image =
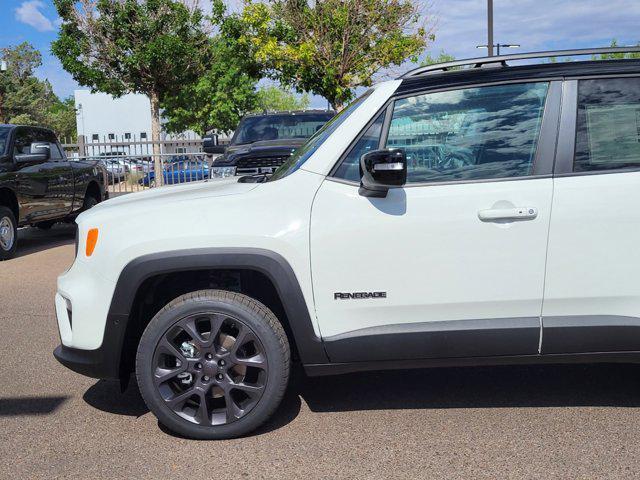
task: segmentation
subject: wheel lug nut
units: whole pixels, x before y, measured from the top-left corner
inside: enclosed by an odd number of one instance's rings
[[[223,379],[223,375],[221,374],[217,374],[216,376],[217,380],[221,380]]]
[[[196,363],[195,366],[195,368],[199,370],[200,368],[201,370],[202,366],[200,363]]]
[[[221,360],[218,362],[219,366],[225,366],[226,362],[223,360]]]
[[[214,356],[210,353],[207,353],[205,357],[206,357],[207,360],[211,360],[213,357]]]
[[[204,382],[208,382],[210,379],[209,377],[205,375],[204,377],[203,375],[203,380]]]

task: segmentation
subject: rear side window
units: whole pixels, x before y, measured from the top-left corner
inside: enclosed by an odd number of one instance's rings
[[[578,84],[578,101],[575,156],[574,161],[574,171],[578,172],[621,169],[626,168],[640,168],[640,78],[635,78],[581,80]]]
[[[517,177],[531,175],[548,87],[548,82],[540,82],[471,88],[458,90],[430,93],[396,100],[386,144],[386,148],[403,148],[407,156],[408,171],[407,183],[459,181]]]

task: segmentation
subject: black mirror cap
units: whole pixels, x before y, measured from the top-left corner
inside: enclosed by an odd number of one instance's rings
[[[21,164],[26,163],[30,163],[34,164],[47,162],[49,159],[49,155],[42,153],[32,153],[28,154],[18,154],[14,156],[15,163]]]
[[[407,173],[407,166],[406,155],[404,149],[397,148],[395,149],[385,149],[372,151],[362,156],[360,162],[360,167],[361,183],[359,191],[360,195],[370,197],[376,197],[381,198],[386,197],[387,193],[390,188],[402,186],[406,183]]]
[[[226,147],[218,144],[218,134],[211,134],[203,137],[203,151],[208,154],[222,154],[226,151]]]

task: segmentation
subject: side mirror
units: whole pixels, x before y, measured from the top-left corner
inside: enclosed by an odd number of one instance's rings
[[[358,193],[363,196],[370,197],[384,198],[390,188],[402,186],[406,183],[407,171],[407,163],[404,149],[384,149],[382,150],[374,150],[362,156],[360,162],[361,185]]]
[[[50,158],[50,147],[49,143],[45,142],[33,142],[30,147],[30,153],[24,154],[18,154],[14,156],[16,163],[40,163],[48,161]]]
[[[223,145],[219,145],[218,140],[218,134],[210,134],[212,135],[207,135],[203,137],[203,151],[208,154],[220,154],[224,153],[226,149]]]

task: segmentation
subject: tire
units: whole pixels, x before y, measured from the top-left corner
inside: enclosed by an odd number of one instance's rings
[[[16,253],[18,240],[17,227],[17,222],[12,210],[4,206],[0,206],[0,261],[8,260],[14,257]]]
[[[86,194],[84,199],[83,206],[82,210],[85,211],[97,205],[100,202],[94,196],[90,194]]]
[[[256,429],[270,417],[279,405],[287,387],[290,371],[290,347],[282,325],[268,308],[254,299],[238,293],[219,290],[202,290],[180,296],[161,309],[147,326],[139,343],[136,360],[136,375],[141,394],[149,408],[164,426],[182,436],[195,439],[227,439],[244,435]]]

